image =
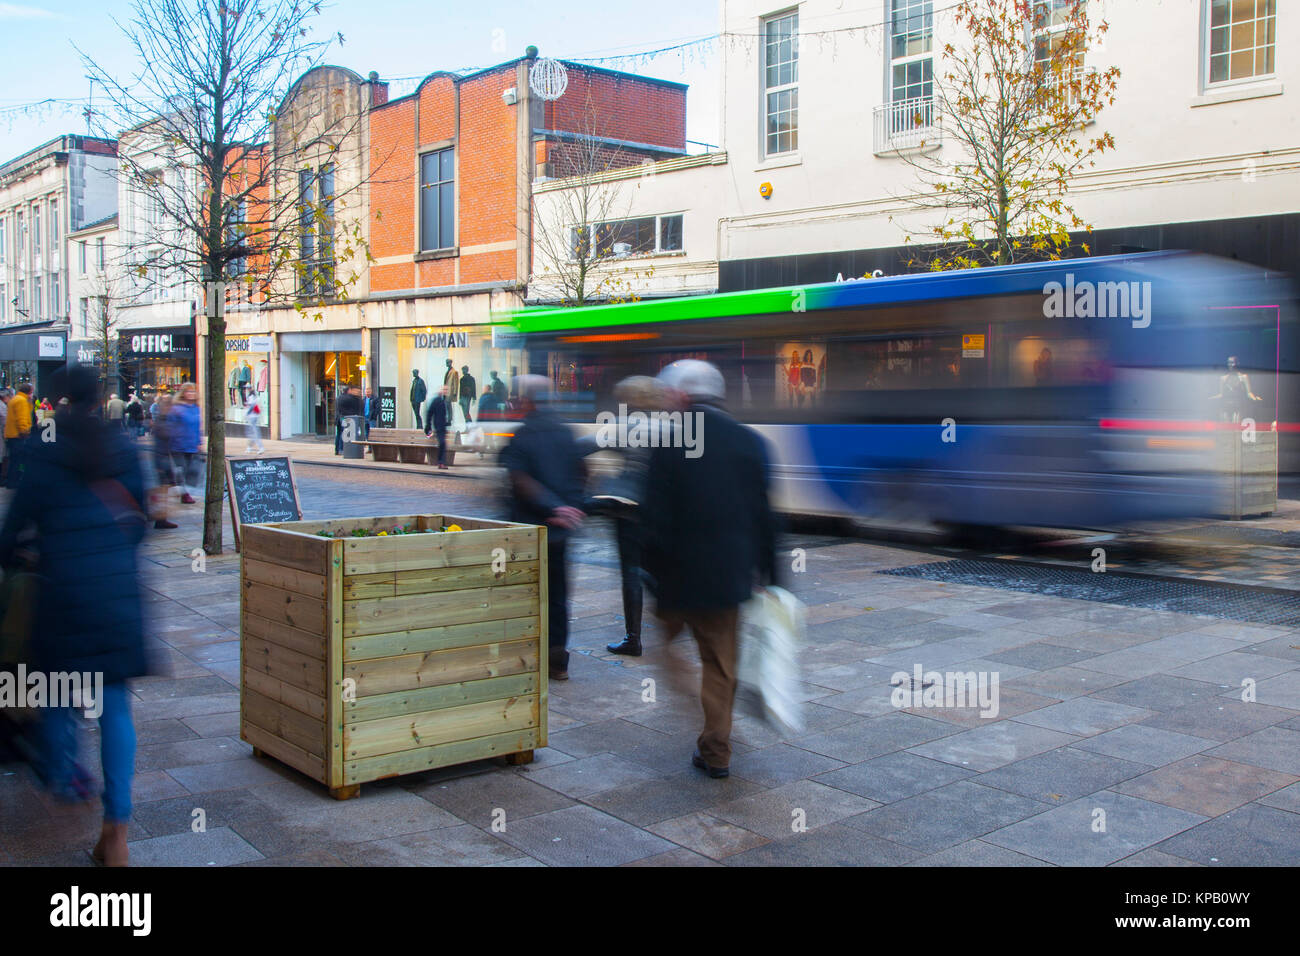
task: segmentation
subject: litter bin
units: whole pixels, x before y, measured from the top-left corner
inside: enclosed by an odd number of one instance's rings
[[[359,415],[343,416],[343,459],[364,459],[364,447],[361,443],[366,439],[365,422],[364,417]]]

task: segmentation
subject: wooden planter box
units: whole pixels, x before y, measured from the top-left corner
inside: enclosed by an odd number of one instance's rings
[[[490,757],[526,764],[547,741],[547,679],[546,528],[448,515],[418,515],[291,522],[245,526],[241,538],[241,736],[258,754],[269,755],[326,785],[337,799],[355,796],[361,783]],[[337,539],[320,536],[319,531],[390,528],[410,524],[421,530],[458,524],[464,531]]]

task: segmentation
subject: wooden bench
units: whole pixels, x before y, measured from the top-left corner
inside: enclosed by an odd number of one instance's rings
[[[438,445],[436,437],[426,436],[421,429],[397,429],[371,428],[367,438],[359,443],[370,448],[373,460],[408,463],[437,464]],[[454,464],[455,453],[452,449],[453,441],[449,438],[445,460],[448,465]]]

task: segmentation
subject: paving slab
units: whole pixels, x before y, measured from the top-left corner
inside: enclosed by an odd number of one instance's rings
[[[1122,794],[1102,791],[997,830],[983,837],[985,841],[1062,866],[1104,866],[1129,856],[1203,822],[1203,816]]]
[[[971,780],[962,780],[876,809],[843,821],[846,826],[907,846],[928,855],[983,835],[1011,823],[1043,812],[1046,808],[1041,802],[980,784]]]

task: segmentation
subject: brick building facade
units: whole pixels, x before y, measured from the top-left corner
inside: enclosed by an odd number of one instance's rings
[[[313,309],[251,307],[226,312],[236,379],[245,366],[266,365],[272,436],[333,435],[337,392],[349,382],[368,387],[394,411],[396,427],[414,427],[444,381],[457,395],[467,368],[476,394],[464,394],[456,419],[473,423],[477,399],[495,374],[505,383],[523,366],[521,353],[493,346],[492,317],[521,304],[532,270],[532,183],[572,164],[575,142],[593,142],[621,165],[685,156],[685,85],[564,62],[567,85],[559,99],[544,101],[530,87],[537,51],[531,47],[525,56],[472,74],[431,73],[409,95],[393,98],[376,73],[366,78],[339,67],[321,67],[298,80],[278,114],[277,128],[319,108],[320,93],[357,111],[353,146],[334,156],[331,183],[337,182],[340,217],[359,218],[368,252],[339,272],[355,273],[343,299]],[[426,384],[419,412],[412,402],[417,374]],[[298,173],[287,169],[277,182]]]

